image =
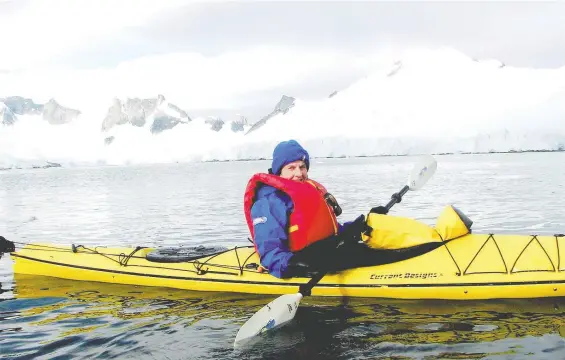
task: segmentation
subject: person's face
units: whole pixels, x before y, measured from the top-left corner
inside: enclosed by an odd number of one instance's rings
[[[308,179],[308,171],[305,162],[302,160],[298,160],[293,162],[286,164],[281,170],[280,176],[286,179],[297,181],[304,181]]]

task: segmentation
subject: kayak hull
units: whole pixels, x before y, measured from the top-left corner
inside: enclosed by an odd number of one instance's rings
[[[312,291],[312,296],[389,298],[400,299],[438,299],[463,300],[556,297],[565,296],[565,270],[561,259],[565,259],[565,244],[562,236],[470,234],[450,241],[424,254],[404,260],[386,264],[362,267],[326,275]],[[231,292],[275,295],[296,293],[300,285],[308,282],[309,278],[278,279],[264,272],[256,271],[260,260],[252,247],[233,248],[224,252],[185,262],[167,263],[148,261],[146,256],[156,249],[148,248],[137,248],[76,247],[47,244],[30,244],[10,254],[14,260],[14,272],[18,274],[37,275],[82,281],[164,287],[200,291]]]

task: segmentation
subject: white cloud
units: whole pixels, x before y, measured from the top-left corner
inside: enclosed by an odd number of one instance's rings
[[[0,58],[0,69],[7,70],[16,70],[27,69],[39,65],[73,47],[116,34],[125,28],[139,26],[145,23],[152,17],[158,15],[160,11],[169,9],[179,5],[181,1],[122,0],[118,1],[108,0],[85,1],[65,0],[37,0],[26,3],[16,11],[0,14],[0,31],[2,35],[2,46],[3,52]]]

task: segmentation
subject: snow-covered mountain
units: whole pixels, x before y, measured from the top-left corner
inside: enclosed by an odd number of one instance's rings
[[[180,124],[188,124],[193,122],[196,124],[204,124],[208,127],[209,131],[218,132],[228,126],[230,131],[234,133],[245,131],[250,127],[246,117],[238,115],[236,120],[227,122],[216,116],[198,117],[193,120],[187,113],[178,106],[166,100],[164,95],[159,94],[156,98],[148,98],[144,99],[134,98],[130,98],[123,100],[115,98],[113,103],[110,107],[102,123],[102,132],[106,134],[105,143],[107,145],[113,144],[117,136],[126,136],[124,133],[128,127],[142,129],[148,134],[157,135],[167,131],[170,131]]]
[[[180,123],[186,123],[192,121],[186,112],[182,110],[177,106],[167,101],[164,96],[160,94],[157,98],[148,99],[130,98],[123,101],[115,97],[113,104],[110,107],[106,116],[102,122],[102,131],[107,131],[116,126],[128,124],[138,127],[143,127],[147,125],[152,133],[159,133],[173,128]]]
[[[43,105],[39,104],[35,104],[33,100],[25,98],[18,96],[13,96],[5,98],[4,99],[0,98],[0,102],[4,103],[7,107],[11,109],[13,113],[20,115],[27,115],[42,114],[43,110]]]
[[[12,110],[6,105],[2,102],[0,100],[0,116],[1,124],[4,125],[12,125],[14,124],[16,120],[16,116]]]
[[[280,101],[278,102],[273,111],[255,123],[253,125],[249,130],[248,133],[256,130],[267,123],[268,120],[279,114],[285,115],[295,104],[295,98],[283,95]]]
[[[81,112],[77,110],[65,107],[57,103],[54,99],[50,99],[46,104],[37,104],[31,99],[24,98],[19,96],[11,96],[13,97],[0,98],[0,113],[2,114],[3,124],[6,125],[14,125],[18,119],[19,116],[32,115],[41,115],[42,118],[50,124],[55,125],[65,124],[77,119]]]
[[[24,115],[5,101],[0,102],[0,164],[35,161],[49,161],[65,165],[118,164],[269,158],[276,143],[293,137],[305,145],[313,157],[392,155],[402,154],[550,150],[565,149],[565,66],[558,69],[515,68],[496,60],[474,59],[452,49],[408,51],[404,57],[376,65],[371,73],[344,89],[328,89],[329,96],[309,101],[284,95],[271,113],[252,125],[244,118],[230,122],[214,117],[191,117],[178,106],[171,104],[162,96],[152,99],[117,99],[105,109],[94,112],[85,111],[73,120],[52,115],[52,121],[37,121],[38,113],[30,116],[34,103],[18,103],[29,112]],[[167,89],[158,89],[164,95]]]
[[[249,122],[247,117],[239,114],[235,115],[239,118],[231,122],[231,127],[230,127],[233,132],[248,132],[252,125]]]

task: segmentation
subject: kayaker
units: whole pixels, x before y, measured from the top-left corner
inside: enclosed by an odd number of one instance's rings
[[[295,140],[280,142],[274,149],[272,163],[268,174],[264,173],[255,174],[249,181],[246,189],[244,204],[246,219],[262,266],[266,268],[270,274],[278,278],[284,278],[298,276],[331,265],[320,263],[335,258],[337,244],[342,240],[352,244],[358,242],[366,226],[364,214],[354,220],[340,225],[336,218],[341,213],[341,209],[333,196],[319,183],[309,178],[310,159],[307,151]],[[387,210],[382,208],[384,214]]]

